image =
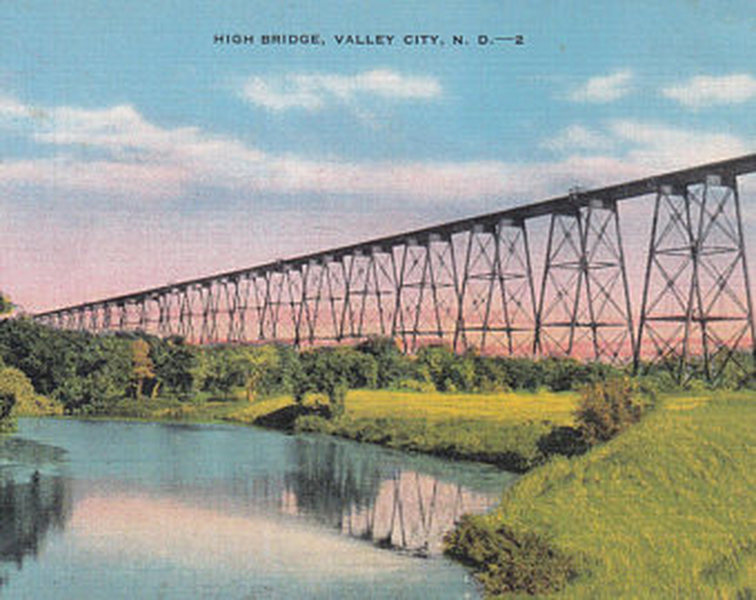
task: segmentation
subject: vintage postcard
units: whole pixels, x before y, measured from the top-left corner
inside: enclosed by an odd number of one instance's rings
[[[753,302],[756,255],[756,10],[746,0],[573,1],[347,2],[0,0],[0,504],[0,596],[10,598],[468,598],[551,594],[566,598],[750,598],[756,591],[754,576],[754,401],[756,354]]]

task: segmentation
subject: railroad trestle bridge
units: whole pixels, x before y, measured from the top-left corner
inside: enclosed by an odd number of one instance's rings
[[[756,154],[752,154],[593,190],[574,190],[565,196],[360,243],[36,314],[34,319],[56,327],[96,332],[138,330],[163,336],[177,335],[199,344],[281,341],[301,346],[345,342],[373,335],[394,337],[408,353],[425,344],[441,341],[461,352],[473,346],[485,353],[528,356],[569,355],[616,362],[667,362],[682,379],[694,366],[714,380],[728,364],[746,365],[743,356],[756,355],[756,335],[737,177],[756,171]],[[631,248],[632,259],[643,264],[634,310],[617,204],[652,195],[653,213],[646,216],[650,230],[648,246]],[[539,273],[535,270],[529,222],[549,219]]]

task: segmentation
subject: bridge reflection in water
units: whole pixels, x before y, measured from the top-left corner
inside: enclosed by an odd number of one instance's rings
[[[325,453],[317,451],[315,446],[304,442],[296,446],[297,470],[286,477],[279,499],[281,512],[316,519],[348,535],[368,540],[378,545],[424,555],[441,554],[443,536],[464,513],[483,513],[498,503],[504,485],[515,477],[499,472],[499,485],[489,485],[482,489],[473,482],[459,481],[459,473],[447,479],[441,474],[406,467],[373,461],[366,457],[355,458],[353,448],[335,442]]]
[[[382,485],[372,506],[359,510],[352,508],[345,509],[340,529],[347,534],[371,540],[378,544],[425,554],[436,554],[442,551],[443,536],[464,513],[480,513],[493,506],[498,499],[465,488],[461,485],[441,481],[437,478],[413,472],[400,472]]]

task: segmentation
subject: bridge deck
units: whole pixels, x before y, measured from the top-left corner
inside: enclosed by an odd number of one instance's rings
[[[606,204],[638,197],[657,192],[662,186],[669,186],[675,189],[702,182],[706,176],[715,175],[727,181],[744,174],[756,172],[756,152],[732,159],[719,161],[592,190],[581,191],[535,203],[457,220],[375,239],[262,264],[247,268],[218,273],[202,277],[97,300],[37,313],[34,317],[45,317],[65,311],[89,309],[106,303],[115,304],[134,301],[167,293],[173,290],[194,286],[208,285],[219,280],[230,280],[252,274],[262,274],[287,268],[297,268],[313,261],[318,261],[327,257],[337,260],[345,256],[373,251],[377,248],[387,252],[392,246],[414,240],[422,244],[436,236],[444,240],[453,234],[470,230],[476,227],[489,228],[504,220],[515,222],[556,214],[572,212],[597,200]]]

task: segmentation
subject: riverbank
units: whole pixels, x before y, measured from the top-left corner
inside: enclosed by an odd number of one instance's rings
[[[573,413],[579,397],[571,393],[527,393],[467,394],[354,390],[347,393],[344,415],[328,420],[318,416],[327,399],[313,395],[300,408],[291,397],[281,396],[250,402],[243,398],[220,401],[124,400],[113,405],[109,418],[192,423],[218,422],[260,425],[295,431],[315,431],[404,450],[490,462],[515,471],[531,471],[503,495],[501,508],[486,516],[466,519],[463,528],[449,538],[451,555],[482,573],[490,595],[502,592],[500,574],[513,571],[502,559],[503,539],[514,532],[536,542],[533,551],[556,555],[563,575],[571,580],[556,598],[623,597],[747,598],[756,579],[756,541],[751,520],[756,508],[751,492],[756,486],[756,462],[750,448],[755,447],[756,394],[717,392],[692,396],[673,395],[660,398],[656,407],[643,421],[615,439],[579,457],[545,460],[544,435],[574,425]]]
[[[161,399],[123,400],[113,404],[106,416],[139,420],[202,423],[221,422],[260,426],[288,431],[321,433],[412,452],[419,452],[457,460],[471,460],[494,464],[506,470],[522,473],[545,460],[544,441],[555,428],[572,426],[577,397],[576,393],[529,392],[480,394],[394,391],[384,390],[350,390],[346,397],[344,415],[325,419],[327,399],[317,395],[309,395],[301,406],[290,396],[279,396],[250,402],[242,398],[221,401],[203,400],[184,402]]]
[[[752,519],[756,511],[756,452],[756,394],[752,392],[731,393],[719,392],[701,396],[661,398],[656,409],[637,425],[610,442],[574,459],[556,458],[525,475],[504,493],[500,508],[485,516],[471,518],[450,539],[450,553],[477,570],[491,596],[506,591],[506,576],[512,573],[505,537],[515,531],[541,537],[559,557],[568,557],[569,566],[563,570],[574,577],[554,598],[751,598],[756,592],[756,533]]]
[[[577,394],[544,392],[537,393],[455,394],[396,392],[357,390],[348,394],[345,414],[331,420],[316,415],[299,417],[295,424],[296,431],[324,433],[362,442],[374,443],[400,450],[426,453],[456,460],[471,460],[493,464],[510,471],[522,473],[545,461],[544,442],[555,428],[573,425],[573,415],[577,402]]]

